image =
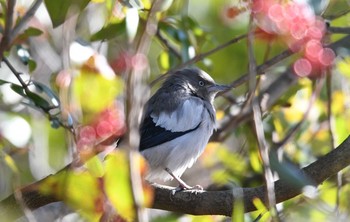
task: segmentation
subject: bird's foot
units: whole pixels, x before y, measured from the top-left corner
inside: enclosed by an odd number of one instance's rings
[[[191,192],[196,194],[199,192],[197,191],[202,191],[203,189],[203,187],[199,185],[192,186],[192,187],[184,183],[180,183],[179,186],[172,190],[171,194],[174,195],[178,192],[180,192],[186,190],[191,191]]]
[[[189,190],[194,192],[195,193],[196,193],[203,190],[203,187],[199,185],[191,186],[187,185],[182,179],[175,175],[173,173],[169,168],[165,168],[165,172],[166,170],[179,184],[179,186],[172,190],[171,194],[174,195],[178,192],[180,192],[184,190]]]

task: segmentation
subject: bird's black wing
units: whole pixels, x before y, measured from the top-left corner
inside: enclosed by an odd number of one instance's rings
[[[150,116],[146,116],[143,122],[140,129],[140,137],[141,135],[139,150],[142,151],[148,148],[153,147],[172,140],[195,130],[200,126],[200,123],[195,127],[191,129],[185,131],[177,132],[171,132],[171,131],[164,128],[156,125],[153,120]]]

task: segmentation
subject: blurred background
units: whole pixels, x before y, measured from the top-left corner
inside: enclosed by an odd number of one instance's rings
[[[283,174],[292,181],[303,184],[303,178],[298,177],[295,170],[308,165],[338,146],[350,133],[349,89],[350,71],[349,45],[337,42],[350,34],[350,2],[345,0],[297,1],[200,0],[128,1],[104,0],[44,1],[1,1],[0,18],[1,53],[8,63],[1,62],[0,74],[0,200],[14,193],[15,188],[30,184],[58,171],[77,158],[86,160],[103,148],[105,154],[111,152],[114,141],[134,128],[141,116],[143,104],[159,86],[161,78],[168,72],[181,67],[194,65],[208,72],[216,82],[235,86],[230,92],[220,95],[216,101],[218,129],[214,134],[204,153],[193,167],[185,172],[183,179],[189,184],[199,184],[210,189],[259,186],[265,183],[264,172],[254,120],[250,106],[251,98],[256,98],[261,105],[264,140],[267,146],[278,154],[279,159],[272,170],[277,180]],[[350,172],[346,169],[308,194],[302,195],[277,205],[282,221],[300,220],[309,221],[331,221],[349,218]],[[224,221],[228,219],[221,216],[196,216],[153,210],[150,221]],[[25,23],[8,47],[4,47],[10,2],[15,2],[13,9],[13,26],[23,19]],[[113,166],[105,166],[99,158],[86,167],[91,174],[100,176]],[[250,88],[254,81],[246,79],[252,65],[258,70],[254,90]],[[100,214],[89,208],[92,212],[80,214],[87,220],[93,220]],[[244,221],[253,221],[258,217],[259,211],[243,215]],[[31,19],[24,17],[34,4],[39,4]],[[19,78],[26,82],[33,95],[24,91]],[[68,212],[60,211],[53,217],[58,221]],[[74,201],[67,199],[67,204],[73,208],[81,206]],[[137,144],[138,137],[131,138],[130,148]],[[262,221],[271,221],[271,215],[261,217]],[[255,37],[252,42],[247,39],[248,32]],[[77,194],[76,201],[88,201]],[[87,183],[87,190],[94,188]],[[38,216],[37,221],[44,221]]]

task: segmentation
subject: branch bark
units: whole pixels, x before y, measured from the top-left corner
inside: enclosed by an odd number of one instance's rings
[[[233,204],[236,197],[240,197],[242,193],[245,210],[245,212],[250,212],[256,210],[253,201],[255,198],[259,198],[266,206],[268,204],[266,187],[262,186],[251,188],[235,188],[231,190],[219,191],[202,191],[195,194],[189,191],[177,193],[174,197],[171,197],[171,190],[174,188],[156,185],[155,188],[155,200],[153,208],[185,213],[187,214],[202,215],[206,215],[210,214],[215,215],[222,215],[231,216],[235,206]],[[350,135],[345,141],[334,150],[307,166],[301,169],[299,173],[307,178],[311,181],[311,185],[317,186],[327,179],[343,169],[350,164]],[[287,180],[280,179],[274,183],[276,199],[276,203],[280,203],[301,194],[302,192],[302,187],[298,186],[294,186]]]
[[[243,200],[246,213],[256,210],[252,200],[259,198],[266,206],[268,202],[267,197],[266,187],[262,186],[250,188],[235,188],[231,190],[217,191],[199,191],[196,193],[189,191],[185,191],[177,193],[173,197],[171,194],[174,188],[160,185],[153,185],[155,189],[155,196],[152,208],[197,215],[222,215],[231,216],[235,206],[233,204],[236,198],[241,198],[243,193]],[[297,173],[300,177],[304,177],[310,181],[310,185],[317,186],[330,177],[350,165],[350,135],[343,143],[329,153],[307,166],[301,169]],[[40,181],[21,189],[24,202],[29,209],[33,210],[53,202],[60,201],[51,196],[45,196],[39,193],[36,188]],[[280,203],[301,194],[302,192],[302,186],[295,186],[287,179],[281,179],[274,182],[276,203]],[[0,202],[0,218],[15,219],[23,215],[19,207],[13,195]]]

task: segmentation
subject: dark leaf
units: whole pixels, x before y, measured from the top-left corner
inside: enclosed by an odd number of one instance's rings
[[[45,111],[49,109],[50,109],[50,103],[40,96],[39,95],[28,90],[27,92],[24,90],[22,86],[14,84],[11,84],[11,89],[23,97],[26,98],[30,99],[35,105],[36,106],[45,110]]]
[[[55,129],[59,128],[60,126],[60,122],[57,118],[53,118],[50,123],[51,123],[51,127]]]
[[[3,80],[0,79],[0,85],[7,84],[11,84],[13,83]]]
[[[54,28],[55,28],[63,23],[67,19],[73,15],[81,11],[87,6],[90,1],[91,0],[45,0],[45,4],[51,19]]]
[[[112,23],[103,28],[91,36],[90,40],[92,41],[107,40],[114,38],[126,32],[126,27],[125,20],[121,21],[123,22],[117,23]]]
[[[44,84],[36,81],[33,81],[33,83],[36,87],[36,88],[42,92],[43,92],[49,97],[51,101],[55,100],[54,104],[55,106],[60,103],[59,99],[55,93],[50,88]]]
[[[45,110],[45,111],[49,109],[50,109],[50,103],[40,96],[37,94],[29,91],[25,93],[27,94],[27,95],[30,100],[34,102],[35,105]]]
[[[28,98],[24,91],[23,87],[19,85],[15,84],[12,83],[11,85],[11,89],[20,95],[25,98]]]
[[[119,2],[123,5],[127,7],[132,8],[143,9],[144,7],[141,1],[137,0],[120,0]]]
[[[17,54],[20,60],[21,60],[23,64],[28,65],[28,63],[30,59],[30,54],[27,48],[20,46],[22,45],[17,45]]]

